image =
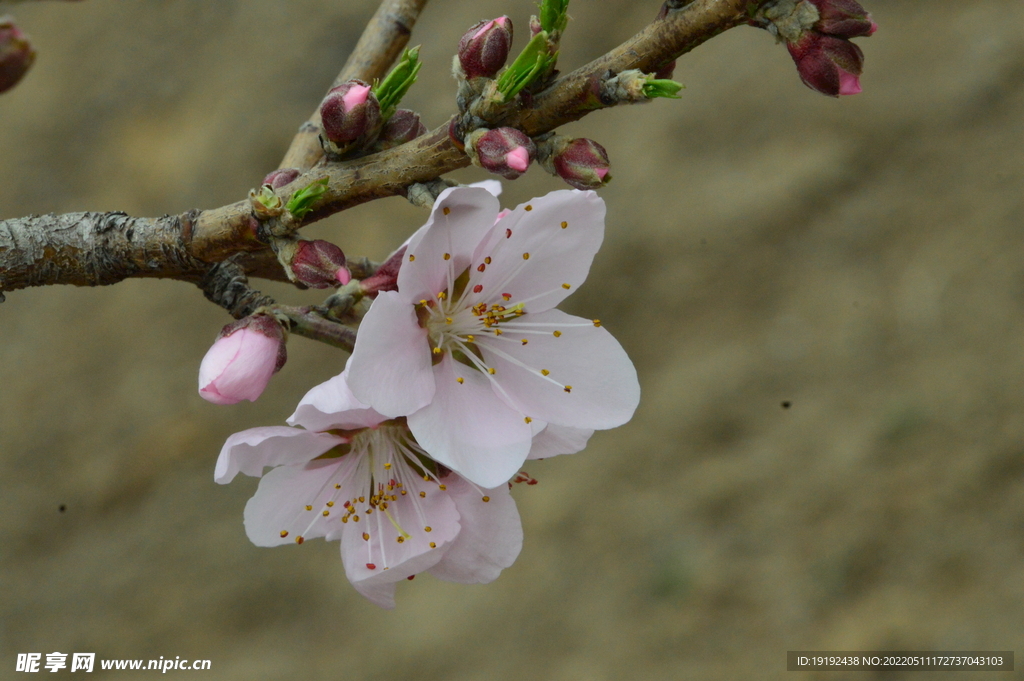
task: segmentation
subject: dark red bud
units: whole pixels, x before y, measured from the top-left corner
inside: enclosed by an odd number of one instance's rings
[[[353,80],[331,89],[321,104],[320,111],[323,130],[326,137],[336,145],[343,146],[353,142],[376,127],[380,120],[380,106],[369,85],[361,81]]]
[[[363,279],[360,283],[360,288],[366,295],[374,297],[381,291],[397,291],[397,279],[406,251],[406,246],[402,246],[383,263],[372,276]]]
[[[3,15],[0,19],[0,93],[4,92],[17,84],[33,64],[35,57],[35,52],[27,38],[14,24],[13,17]]]
[[[506,15],[492,20],[482,21],[470,28],[461,39],[458,48],[458,59],[466,78],[486,77],[492,79],[505,64],[511,47],[513,35],[512,22]]]
[[[297,245],[291,266],[292,271],[298,281],[307,286],[318,289],[335,287],[347,283],[351,278],[346,266],[346,258],[341,249],[335,245],[323,240],[300,240]]]
[[[570,141],[555,154],[552,160],[556,173],[571,186],[582,190],[599,188],[605,184],[611,179],[609,172],[610,165],[607,153],[603,146],[592,140],[584,138],[578,138]]]
[[[301,172],[295,168],[285,168],[276,170],[268,174],[263,180],[262,184],[269,184],[273,189],[277,189],[288,184],[298,177]]]
[[[398,109],[385,124],[378,138],[378,148],[386,149],[406,143],[426,133],[427,129],[416,112],[404,109]]]
[[[856,45],[847,40],[809,30],[799,41],[787,45],[802,81],[810,88],[827,95],[833,96],[857,94],[861,91],[859,79],[863,66],[863,53]]]
[[[537,153],[536,145],[526,134],[514,128],[503,127],[491,130],[479,129],[467,137],[466,143],[471,149],[471,157],[475,159],[480,166],[509,180],[515,179],[525,172]]]

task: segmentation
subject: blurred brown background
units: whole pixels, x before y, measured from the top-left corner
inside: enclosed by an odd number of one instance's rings
[[[13,678],[17,652],[96,652],[99,658],[207,658],[210,679],[588,680],[788,678],[785,652],[792,649],[1016,650],[1024,668],[1024,191],[1024,5],[1016,0],[866,0],[881,29],[868,41],[864,94],[836,102],[802,87],[788,54],[765,33],[745,27],[730,31],[679,61],[682,99],[599,113],[563,131],[596,139],[609,149],[616,179],[606,190],[609,234],[585,287],[563,308],[602,319],[632,355],[641,377],[643,402],[630,425],[596,435],[586,452],[528,466],[540,485],[515,490],[527,534],[522,556],[494,585],[465,587],[423,577],[399,589],[397,611],[384,612],[360,598],[345,579],[335,543],[260,550],[247,541],[240,518],[255,479],[216,486],[211,471],[222,440],[239,429],[283,422],[306,389],[341,370],[343,354],[297,337],[289,346],[290,361],[259,402],[231,408],[208,405],[195,393],[198,363],[227,316],[185,283],[135,280],[105,289],[54,288],[10,293],[0,309],[0,678]],[[53,211],[110,210],[156,215],[235,202],[276,165],[293,132],[318,102],[374,8],[374,2],[236,0],[90,1],[12,6],[40,53],[28,80],[0,98],[0,218]],[[407,100],[434,127],[451,113],[455,87],[446,71],[461,31],[480,19],[508,12],[523,35],[533,1],[435,0],[415,30],[413,43],[423,43],[424,76]],[[397,197],[344,213],[309,229],[352,253],[381,258],[427,216]],[[634,34],[657,12],[658,1],[575,2],[561,64],[571,69]],[[505,189],[509,206],[563,185],[537,169]],[[319,297],[266,285],[285,302]],[[95,671],[95,678],[150,678],[144,673]],[[873,674],[802,674],[800,678],[873,678]]]

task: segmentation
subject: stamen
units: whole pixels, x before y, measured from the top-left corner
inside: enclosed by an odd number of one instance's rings
[[[443,209],[443,214],[447,216],[448,215],[449,215],[451,211],[450,207],[445,206]]]
[[[287,537],[289,533],[287,530],[282,530],[280,533],[280,537],[283,538]]]
[[[450,260],[451,256],[451,254],[449,253],[444,253],[443,258],[445,261]]]
[[[568,226],[568,222],[563,221],[562,223],[561,221],[561,227],[562,229],[566,229]]]
[[[410,262],[415,261],[415,256],[414,254],[410,254],[408,259],[409,261]]]

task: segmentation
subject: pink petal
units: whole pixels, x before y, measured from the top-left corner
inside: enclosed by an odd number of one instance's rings
[[[369,95],[371,87],[357,84],[353,84],[342,97],[345,111],[349,111],[359,105],[365,103]]]
[[[511,293],[511,303],[526,301],[527,312],[540,312],[554,307],[585,281],[592,261],[603,240],[605,208],[603,200],[593,191],[561,190],[533,200],[517,208],[495,225],[488,240],[489,252],[476,252],[470,282],[471,288],[480,285],[482,291],[468,296],[468,305],[481,301],[495,301],[504,293]],[[491,256],[491,262],[481,274],[477,269],[485,256]]]
[[[448,288],[456,277],[469,266],[472,254],[478,243],[489,233],[500,205],[494,195],[482,188],[457,187],[444,190],[436,201],[427,224],[410,240],[398,278],[398,287],[404,300],[414,303],[421,299],[435,299],[439,292]]]
[[[341,525],[340,519],[345,513],[342,505],[347,496],[333,485],[350,481],[361,457],[345,456],[339,458],[313,461],[305,466],[289,465],[279,467],[266,474],[261,480],[256,493],[245,506],[244,521],[248,537],[256,546],[274,546],[299,543],[315,538],[326,537],[331,531],[333,525]],[[334,502],[333,506],[327,506],[327,502]]]
[[[506,154],[506,164],[511,168],[519,172],[525,172],[530,164],[530,160],[529,151],[524,147],[520,146],[510,151]]]
[[[412,413],[427,404],[434,395],[434,377],[431,368],[431,353],[426,330],[419,326],[413,305],[403,302],[400,292],[381,292],[374,301],[361,323],[354,349],[348,365],[348,384],[354,396],[365,405],[370,405],[378,412],[391,418]]]
[[[222,447],[215,469],[215,481],[222,484],[230,482],[239,472],[256,477],[261,476],[265,467],[304,463],[322,454],[346,440],[337,436],[283,426],[272,426],[248,429],[231,435]]]
[[[349,521],[341,526],[342,557],[347,577],[358,591],[376,604],[389,609],[394,607],[394,584],[430,568],[442,559],[447,546],[460,531],[459,513],[448,492],[440,489],[437,483],[424,481],[415,475],[405,483],[408,494],[390,502],[387,510],[391,517],[408,535],[401,544],[397,541],[400,535],[394,524],[381,511],[366,515],[360,512],[359,522]],[[369,541],[363,538],[364,532],[370,535]],[[425,493],[425,497],[418,496],[421,491]]]
[[[849,73],[840,69],[839,72],[840,86],[838,95],[852,95],[860,93],[862,89],[859,82],[859,78],[856,74]]]
[[[449,354],[435,367],[436,393],[430,404],[408,417],[408,425],[420,446],[435,460],[477,484],[490,489],[504,483],[517,472],[528,454],[531,441],[531,429],[523,415],[511,408],[497,396],[483,373],[453,360]],[[457,383],[456,377],[464,378],[462,384]]]
[[[635,369],[622,347],[603,327],[596,327],[591,320],[568,315],[558,310],[549,310],[538,314],[529,314],[501,326],[506,330],[501,337],[481,337],[476,341],[489,365],[497,368],[495,377],[508,396],[510,405],[529,416],[556,424],[578,428],[609,429],[623,424],[630,419],[638,404],[640,391]],[[528,345],[521,345],[520,338],[528,339]],[[542,369],[550,372],[548,376],[541,375]]]
[[[311,431],[325,431],[333,428],[350,429],[373,427],[386,420],[384,416],[357,400],[349,388],[347,382],[347,370],[308,391],[293,414],[287,421],[291,425],[299,425]]]
[[[205,399],[216,404],[233,404],[244,400],[255,401],[264,390],[275,370],[280,341],[244,327],[215,342],[202,361],[199,374],[199,393]]]
[[[550,424],[536,436],[535,435],[528,459],[531,460],[548,458],[559,455],[576,453],[584,449],[589,439],[593,434],[595,430],[575,428]]]
[[[459,513],[461,530],[438,564],[430,569],[430,573],[443,580],[464,583],[487,583],[497,578],[502,569],[511,566],[521,551],[523,538],[522,526],[515,502],[511,496],[507,485],[481,491],[456,475],[452,475],[444,480]],[[489,500],[484,502],[482,496],[487,496]]]

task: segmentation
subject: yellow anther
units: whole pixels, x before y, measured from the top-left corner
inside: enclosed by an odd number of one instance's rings
[[[496,369],[492,367],[491,367],[489,368],[488,369],[488,373],[492,375],[496,374]]]
[[[449,325],[453,323],[453,319],[451,317],[447,317],[445,318],[446,324],[450,324]]]
[[[522,254],[524,255],[522,256],[524,260],[528,260],[530,256],[531,255],[527,252]]]
[[[432,527],[430,526],[425,526],[424,529],[425,532],[430,532],[432,531]]]
[[[400,536],[399,535],[396,539],[397,543],[404,543],[405,540],[404,537]]]
[[[442,354],[443,350],[439,347],[435,347],[431,350],[433,354],[438,355]]]
[[[437,294],[437,298],[441,300],[443,300],[447,298],[447,293],[444,291],[442,291]]]
[[[340,483],[337,483],[334,485],[335,489],[340,489],[341,487]]]
[[[352,516],[353,522],[358,522],[360,519],[361,518],[357,515],[354,515]]]
[[[436,548],[436,543],[432,542],[429,543],[430,548]]]
[[[343,523],[347,523],[349,519],[349,517],[347,516],[342,516],[341,520]]]
[[[462,377],[457,377],[457,379],[456,379],[459,384],[463,384],[464,382],[464,378]]]
[[[523,338],[521,342],[523,346],[524,345],[528,344],[528,340]]]
[[[321,514],[325,517],[329,516],[330,511],[328,510],[324,510]]]
[[[445,485],[443,484],[439,484],[439,489],[443,491],[447,489]]]
[[[449,215],[451,211],[450,207],[445,206],[443,209],[443,214],[445,215]]]
[[[491,264],[492,261],[490,257],[488,256],[489,257],[485,257],[484,262],[486,264]]]
[[[530,210],[531,212],[533,208],[532,205],[527,205],[525,206],[525,210],[529,212]]]
[[[305,508],[306,511],[311,511],[313,507],[311,506],[313,505],[306,505]]]
[[[287,530],[282,530],[280,533],[280,537],[283,538],[287,537],[289,533]]]
[[[488,496],[483,496],[482,499],[483,502],[488,502],[490,501],[490,497]]]
[[[550,373],[550,371],[542,368],[541,373],[544,376],[548,376]]]
[[[414,254],[410,254],[408,260],[411,262],[415,260],[415,256]]]
[[[449,253],[444,253],[443,259],[446,261],[450,259],[451,258],[451,254]]]
[[[601,321],[598,319],[594,319],[593,321],[593,325],[596,327],[600,327],[601,325]]]
[[[568,226],[568,222],[563,221],[562,223],[561,221],[561,227],[562,229],[566,229]]]
[[[527,416],[524,419],[525,423],[529,424],[530,423],[532,422],[532,418]]]
[[[466,336],[466,341],[471,343],[474,342],[475,342],[475,336],[471,334]]]
[[[392,468],[392,464],[389,462],[387,463],[385,463],[383,467],[384,467],[385,470],[389,470]]]
[[[567,290],[571,288],[570,284],[568,283],[563,283],[562,286],[562,288]]]
[[[364,496],[360,496],[359,498],[358,496],[358,501],[362,503],[365,502],[365,498]]]
[[[420,491],[419,494],[419,495],[421,498],[425,498],[426,494],[424,491]]]
[[[304,541],[304,537],[300,536],[297,536],[295,540],[296,543],[301,545]]]
[[[368,533],[365,532],[362,534],[362,538],[367,541],[370,539],[370,535]]]
[[[566,385],[564,388],[564,392],[569,393],[571,392],[572,388],[572,386],[570,385]]]
[[[563,334],[560,331],[556,330],[553,333],[554,337],[559,337]]]
[[[503,334],[503,331],[500,329],[495,329],[494,332],[496,336],[499,336]]]
[[[328,501],[327,503],[326,501],[326,506],[331,507],[335,506],[334,505],[334,501]]]

